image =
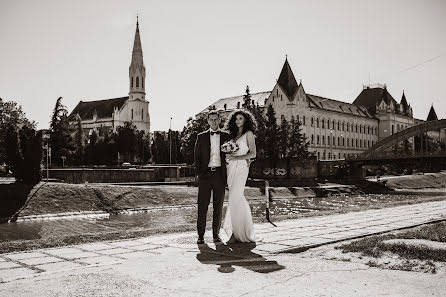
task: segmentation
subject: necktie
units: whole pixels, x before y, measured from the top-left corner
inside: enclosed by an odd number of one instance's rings
[[[220,131],[216,131],[216,132],[211,131],[211,133],[210,131],[211,135],[217,134],[218,136],[220,133]]]

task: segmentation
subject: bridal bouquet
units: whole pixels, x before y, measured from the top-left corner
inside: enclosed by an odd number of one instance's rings
[[[239,147],[237,143],[233,140],[230,140],[226,142],[221,146],[221,151],[228,154],[232,154],[238,151],[239,149]]]

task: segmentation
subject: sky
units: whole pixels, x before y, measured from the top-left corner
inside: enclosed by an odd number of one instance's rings
[[[301,80],[307,93],[352,103],[367,83],[385,83],[389,92],[399,103],[403,90],[416,118],[426,119],[432,103],[439,118],[446,118],[446,1],[442,0],[312,1],[196,0],[180,1],[52,0],[0,0],[0,99],[18,101],[29,119],[36,121],[38,128],[48,128],[52,110],[58,97],[62,98],[70,113],[80,100],[89,101],[127,96],[129,89],[128,68],[130,64],[137,14],[139,15],[140,31],[146,69],[146,90],[152,131],[168,130],[172,116],[172,129],[181,130],[189,117],[193,116],[220,98],[243,95],[247,84],[252,93],[272,90],[279,75],[286,55],[297,80]]]

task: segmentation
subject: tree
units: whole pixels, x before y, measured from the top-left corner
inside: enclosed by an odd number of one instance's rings
[[[71,155],[75,150],[68,120],[68,113],[66,107],[62,103],[62,97],[59,97],[56,102],[53,112],[50,124],[50,143],[53,163],[62,164],[62,156],[67,157],[71,157]]]
[[[11,124],[7,131],[6,141],[7,163],[9,168],[18,182],[24,182],[30,184],[35,184],[41,179],[40,168],[42,157],[42,152],[41,133],[36,131],[32,128],[25,126],[23,126],[20,130],[18,135],[15,129]]]
[[[304,159],[308,158],[310,154],[308,151],[308,146],[309,144],[301,132],[301,123],[297,121],[295,121],[294,117],[292,117],[290,123],[290,130],[291,128],[290,135],[288,145],[289,149],[288,156],[291,157],[296,157],[299,159]]]
[[[289,143],[290,134],[289,136],[289,127],[287,122],[284,116],[282,116],[281,120],[281,124],[279,130],[279,140],[278,147],[280,155],[280,158],[285,158],[288,154],[287,155]]]
[[[30,184],[34,184],[40,181],[41,177],[41,172],[40,168],[42,159],[42,136],[41,132],[36,132],[33,128],[29,128],[25,126],[20,130],[19,136],[20,140],[20,149],[22,157],[23,166],[24,170],[22,180],[26,183]]]
[[[194,148],[198,133],[205,131],[208,128],[207,119],[206,117],[199,117],[196,119],[189,118],[186,125],[183,129],[180,135],[181,135],[180,151],[184,161],[188,164],[194,164]],[[152,152],[153,154],[153,149]]]
[[[28,120],[20,105],[13,101],[3,101],[0,97],[0,164],[5,163],[7,158],[6,153],[6,140],[7,130],[12,126],[18,133],[19,129],[25,126],[29,128],[35,128],[35,122]]]
[[[76,151],[75,152],[76,156],[75,160],[77,164],[83,165],[84,163],[84,134],[81,122],[81,118],[78,114],[76,118],[77,120],[76,131],[74,136],[75,142],[75,147]]]
[[[250,92],[249,90],[249,86],[247,86],[243,100],[244,100],[243,107],[249,111],[254,117],[257,123],[256,139],[257,157],[260,159],[265,158],[266,125],[266,121],[263,110],[258,104],[256,105],[251,98]]]
[[[168,164],[169,162],[169,145],[167,140],[163,133],[157,132],[155,132],[154,135],[152,146],[152,160],[154,163],[163,164]]]
[[[277,125],[274,108],[270,104],[267,109],[266,118],[265,128],[266,132],[265,141],[265,157],[271,160],[274,166],[278,158],[279,154],[277,148],[279,129]]]
[[[123,126],[119,126],[117,129],[117,134],[116,141],[119,154],[120,152],[121,160],[119,161],[127,161],[134,162],[135,153],[137,152],[137,131],[136,127],[130,122],[125,122]]]

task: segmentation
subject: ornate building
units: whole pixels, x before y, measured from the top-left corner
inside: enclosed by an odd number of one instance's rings
[[[146,99],[145,85],[146,71],[143,60],[143,55],[140,37],[139,24],[137,19],[131,62],[129,69],[129,96],[103,100],[87,101],[80,101],[69,116],[70,124],[74,125],[77,121],[78,115],[81,119],[83,129],[88,132],[101,127],[108,127],[114,131],[119,126],[123,126],[125,122],[131,122],[138,130],[144,131],[147,135],[150,131],[149,103]]]
[[[274,108],[279,126],[282,118],[289,121],[293,118],[301,123],[302,132],[309,143],[309,151],[313,152],[320,160],[342,159],[351,156],[356,156],[372,146],[378,141],[390,135],[424,121],[413,118],[413,112],[403,92],[400,103],[397,103],[387,90],[386,85],[365,86],[353,103],[345,102],[310,94],[306,92],[301,81],[298,83],[289,64],[286,59],[276,83],[271,91],[252,94],[252,99],[266,110],[269,104]],[[221,110],[226,114],[234,109],[242,107],[244,96],[237,96],[218,100],[196,115],[201,116],[211,109]]]

